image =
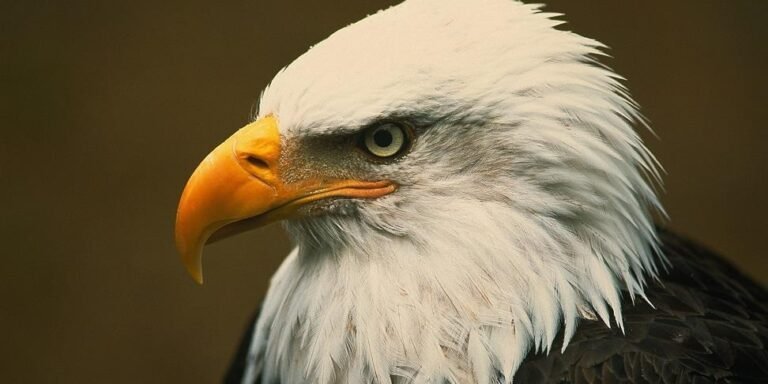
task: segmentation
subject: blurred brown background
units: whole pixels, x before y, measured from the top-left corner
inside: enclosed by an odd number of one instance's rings
[[[2,265],[0,279],[0,382],[206,383],[219,381],[246,321],[265,292],[268,279],[290,246],[277,226],[210,246],[206,258],[207,285],[197,287],[184,271],[174,251],[172,230],[177,199],[188,175],[207,152],[246,121],[261,91],[276,71],[333,31],[395,1],[366,2],[351,0],[333,2],[237,0],[220,4],[199,0],[168,2],[48,1],[1,1],[0,7],[0,226]],[[548,10],[567,13],[568,28],[612,46],[610,64],[624,77],[661,139],[642,133],[668,172],[663,200],[672,218],[670,226],[721,252],[762,283],[768,281],[765,245],[768,235],[768,124],[768,43],[768,2],[761,0],[679,1],[551,0]]]

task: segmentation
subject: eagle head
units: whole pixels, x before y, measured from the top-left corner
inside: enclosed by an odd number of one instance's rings
[[[554,27],[562,23],[535,6],[509,0],[409,0],[335,32],[278,73],[261,97],[257,117],[214,150],[201,164],[187,184],[178,209],[176,241],[190,273],[201,282],[201,251],[205,243],[280,219],[297,246],[274,277],[259,321],[252,353],[265,377],[280,377],[287,382],[330,382],[344,375],[351,382],[388,382],[395,379],[442,378],[454,382],[481,382],[495,371],[509,379],[529,350],[548,351],[560,329],[566,346],[580,318],[599,318],[622,326],[620,293],[643,296],[645,280],[657,273],[656,236],[650,211],[661,208],[651,185],[658,175],[656,162],[632,127],[646,125],[617,75],[596,61],[604,47],[596,41]]]

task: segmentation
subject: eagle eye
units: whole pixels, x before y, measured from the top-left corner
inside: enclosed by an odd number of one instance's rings
[[[361,142],[363,148],[366,152],[375,157],[381,159],[391,158],[404,152],[409,147],[411,135],[407,128],[403,125],[392,122],[387,122],[375,125],[367,129],[362,133]]]

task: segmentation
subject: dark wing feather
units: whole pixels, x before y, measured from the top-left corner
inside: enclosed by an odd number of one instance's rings
[[[260,314],[261,305],[250,321],[248,322],[248,326],[245,330],[244,336],[242,337],[235,355],[225,375],[223,382],[226,384],[241,384],[246,367],[248,353],[253,337],[253,332],[255,324]],[[257,379],[256,384],[260,384],[261,379]]]
[[[515,382],[530,383],[768,383],[768,295],[765,289],[757,285],[718,256],[694,244],[662,230],[662,249],[671,264],[670,270],[657,281],[650,284],[647,290],[648,297],[655,308],[643,301],[624,303],[625,335],[616,327],[609,329],[596,320],[583,322],[565,352],[560,354],[558,345],[549,356],[531,355],[522,365],[515,378]]]
[[[635,303],[625,299],[624,307],[625,335],[616,327],[608,328],[600,321],[583,321],[565,352],[560,354],[560,345],[555,345],[549,355],[531,355],[524,361],[514,379],[515,383],[680,383],[768,383],[768,293],[719,257],[707,250],[667,232],[661,230],[662,250],[672,266],[659,280],[650,283],[646,293],[654,308],[640,299]],[[225,383],[240,383],[253,327],[251,322],[226,378]]]

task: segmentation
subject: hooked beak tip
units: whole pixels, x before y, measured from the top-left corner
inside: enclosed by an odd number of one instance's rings
[[[197,246],[188,247],[183,241],[179,241],[179,234],[177,231],[177,240],[176,244],[180,255],[181,260],[190,276],[199,284],[203,285],[202,258],[202,245],[196,244]]]

